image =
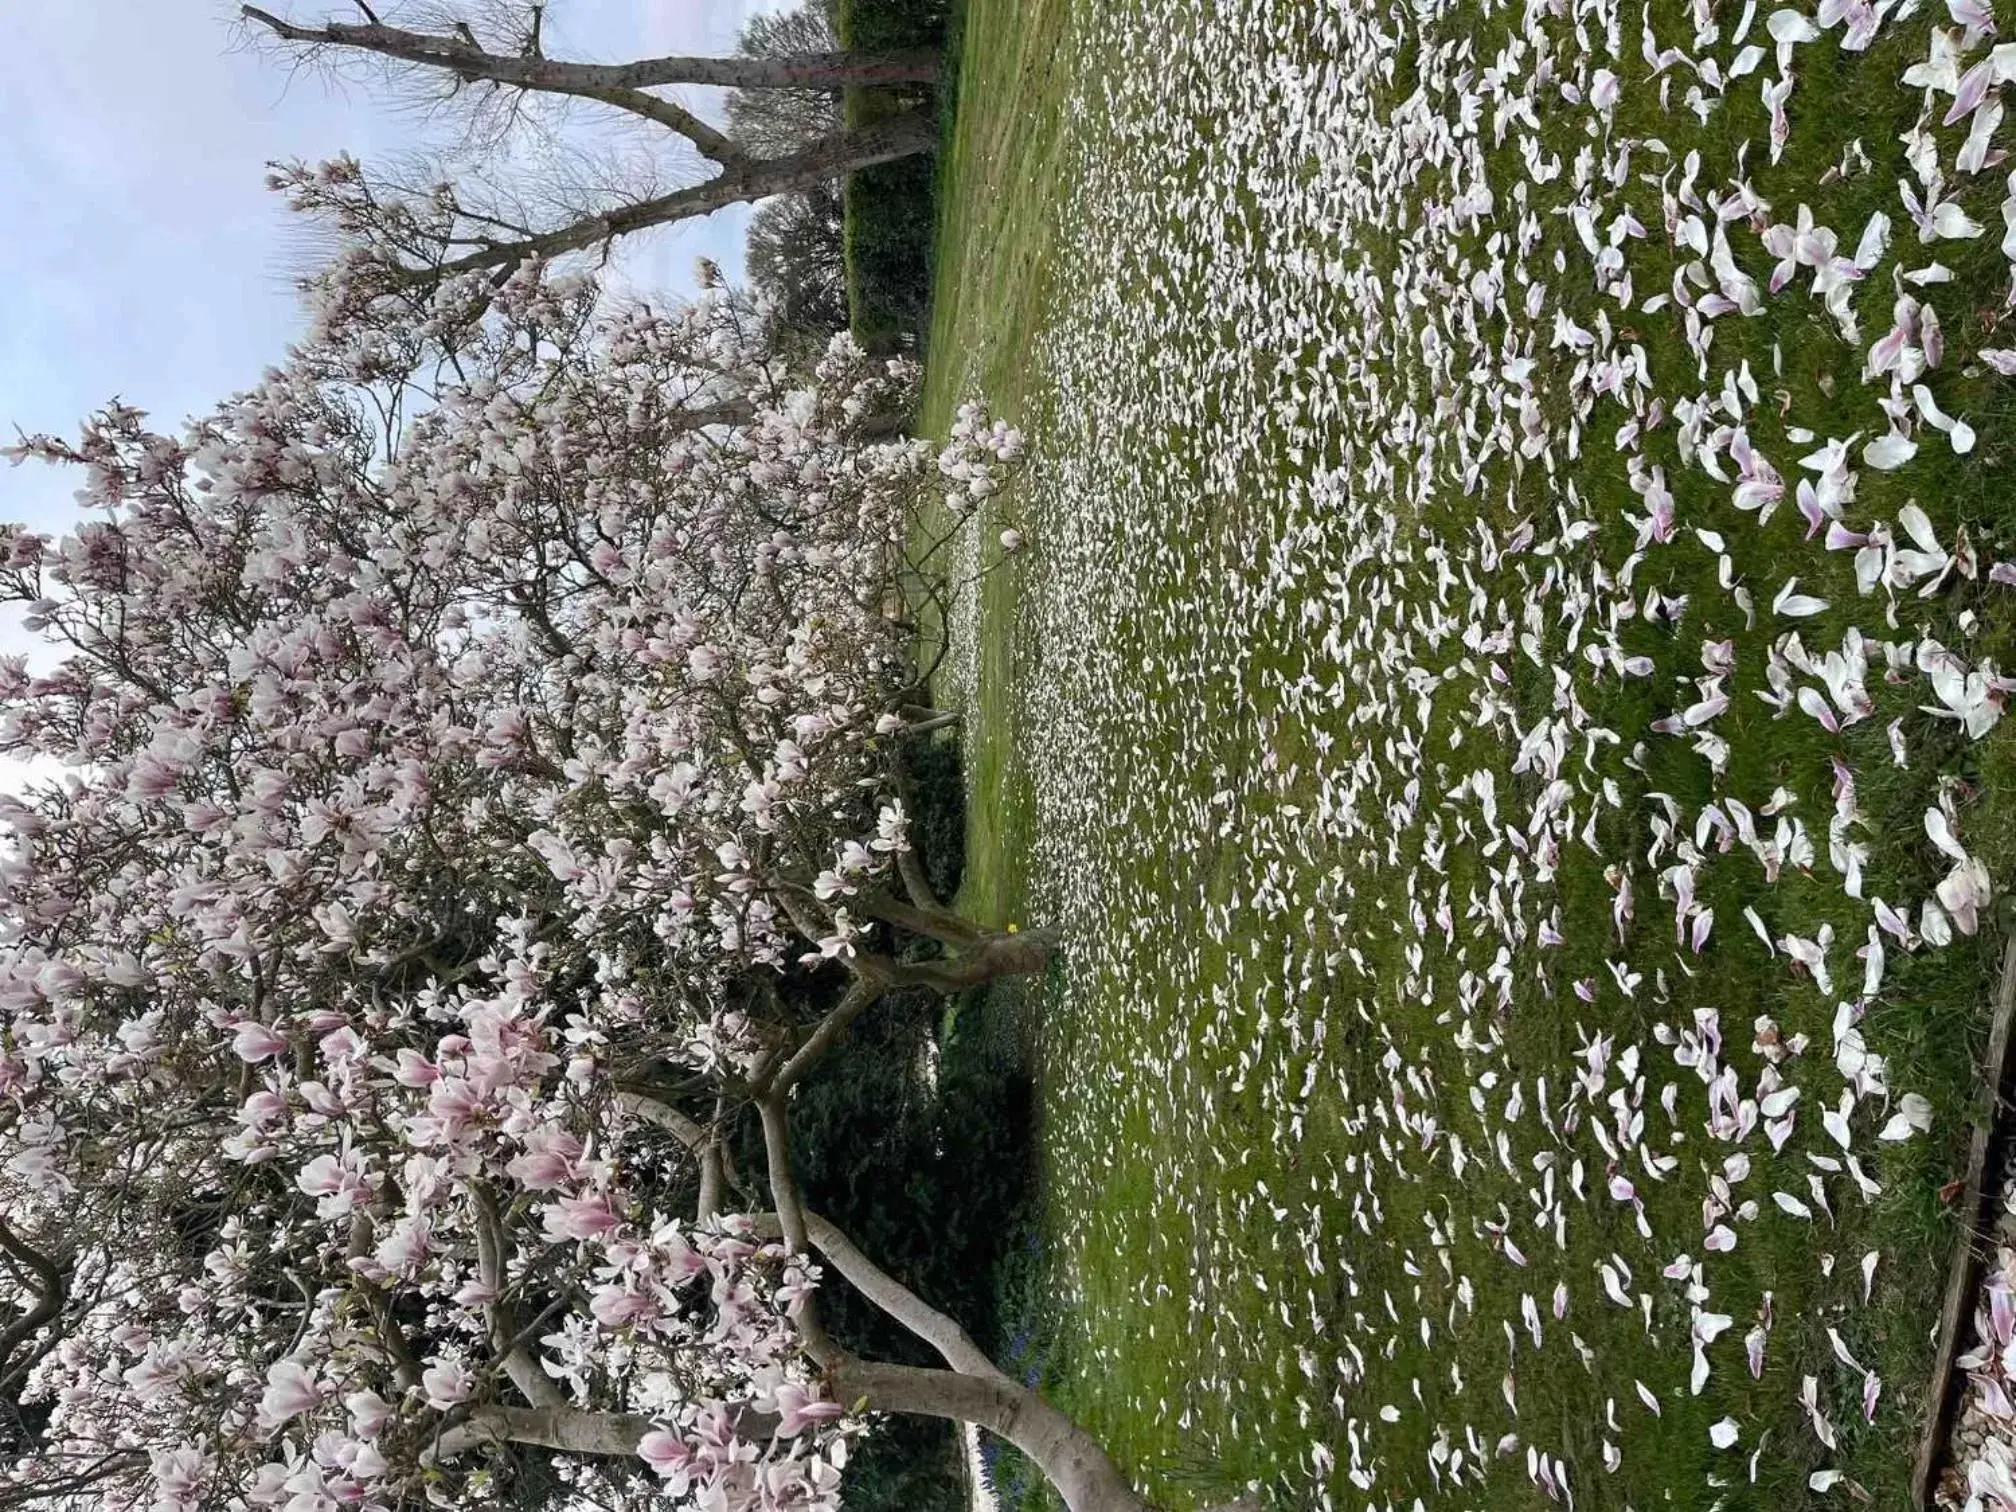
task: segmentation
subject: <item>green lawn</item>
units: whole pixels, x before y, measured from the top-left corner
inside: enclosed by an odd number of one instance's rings
[[[2016,806],[2009,721],[1973,740],[1939,717],[1916,669],[1868,673],[1871,715],[1838,731],[1757,697],[1793,630],[1816,661],[1857,628],[1871,643],[1935,637],[1974,665],[2016,662],[2016,591],[1962,578],[1935,594],[1858,592],[1850,551],[1825,551],[1792,499],[1804,454],[1859,431],[1845,523],[1863,532],[1917,502],[1947,545],[1964,525],[1984,563],[2016,551],[2009,491],[2011,383],[1971,367],[2008,290],[1997,173],[1966,179],[1958,198],[1988,233],[1922,248],[1895,191],[1919,97],[1894,82],[1925,51],[1929,19],[1895,23],[1854,54],[1829,37],[1798,47],[1790,145],[1769,163],[1760,66],[1699,121],[1676,78],[1663,108],[1631,14],[1544,20],[1556,77],[1622,76],[1607,134],[1556,87],[1470,158],[1437,157],[1435,132],[1490,65],[1517,95],[1537,63],[1502,52],[1529,12],[1495,5],[1374,10],[1282,0],[968,0],[941,219],[926,408],[936,428],[973,392],[1028,431],[1032,462],[957,575],[992,563],[1001,524],[1024,527],[1030,547],[958,599],[938,699],[964,709],[970,821],[963,907],[980,916],[1058,924],[1068,942],[1043,994],[1043,1268],[1018,1349],[1158,1497],[1178,1508],[1258,1482],[1283,1505],[1549,1507],[1533,1455],[1563,1465],[1578,1507],[1792,1507],[1842,1502],[1808,1477],[1837,1467],[1884,1507],[1903,1506],[1952,1223],[1937,1190],[1956,1171],[1999,937],[1999,912],[1943,949],[1898,947],[1858,1027],[1888,1075],[1851,1113],[1846,1151],[1821,1125],[1843,1092],[1836,1004],[1859,999],[1875,897],[1914,909],[1948,871],[1922,820],[1943,795],[1965,845],[2005,884]],[[1668,243],[1660,199],[1698,151],[1700,189],[1726,196],[1739,176],[1785,222],[1806,202],[1851,253],[1873,210],[1895,221],[1891,253],[1856,292],[1852,343],[1800,278],[1750,318],[1724,314],[1699,362],[1675,308],[1643,309],[1695,255]],[[1940,259],[1952,278],[1915,289],[1945,320],[1946,359],[1926,380],[1981,436],[1964,458],[1931,429],[1896,472],[1859,464],[1884,422],[1859,368],[1891,321],[1892,273]],[[1802,1095],[1782,1144],[1711,1134],[1707,1080],[1676,1057],[1711,1009],[1744,1098],[1763,1092],[1759,1014],[1809,1043],[1772,1072]],[[1679,441],[1679,400],[1746,433],[1785,479],[1785,498],[1762,524]],[[1495,449],[1464,483],[1461,432],[1489,433],[1512,343],[1529,336],[1536,450]],[[1597,291],[1571,202],[1638,219],[1629,305]],[[1797,820],[1814,849],[1770,882],[1757,856],[1696,826],[1735,800],[1766,829]],[[1731,642],[1728,710],[1675,734],[1651,726],[1703,698],[1704,642]],[[1641,545],[1627,448],[1672,489],[1677,530]],[[1739,6],[1701,43],[1692,8],[1658,4],[1652,31],[1730,66]],[[1714,925],[1700,952],[1677,940],[1671,869],[1686,858]],[[1638,347],[1651,388],[1589,399],[1590,362]],[[1832,991],[1752,931],[1746,908],[1774,941],[1823,939]],[[1875,1141],[1904,1091],[1930,1099],[1930,1134]],[[1699,1313],[1728,1317],[1698,1393],[1690,1380],[1690,1332]],[[1508,291],[1480,335],[1459,316],[1495,261]],[[1736,259],[1761,286],[1772,264],[1743,213],[1728,218]],[[1704,1250],[1704,1202],[1728,1179],[1727,1213],[1734,1250]],[[1524,144],[1562,171],[1529,187],[1529,247],[1518,255]],[[1830,1335],[1882,1381],[1872,1422]],[[1773,607],[1789,577],[1827,607],[1795,621]],[[1496,202],[1472,222],[1439,215],[1482,179]],[[1809,1375],[1839,1447],[1824,1446],[1799,1399]],[[1591,354],[1549,345],[1558,315],[1596,338]],[[1768,1301],[1771,1325],[1760,1377],[1744,1361]],[[1840,845],[1863,850],[1861,898],[1847,893]],[[1628,138],[1640,146],[1615,185],[1602,164]],[[1533,755],[1559,736],[1559,793]],[[1577,1054],[1602,1035],[1611,1052],[1601,1077]],[[1856,139],[1872,166],[1830,176]]]

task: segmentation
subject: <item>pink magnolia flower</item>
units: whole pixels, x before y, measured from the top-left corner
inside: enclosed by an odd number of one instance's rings
[[[291,1358],[277,1361],[269,1370],[266,1387],[259,1403],[259,1417],[268,1428],[276,1427],[301,1414],[312,1410],[323,1401],[325,1390],[306,1367]]]
[[[393,1415],[393,1407],[374,1391],[366,1389],[351,1393],[344,1398],[344,1405],[349,1414],[353,1430],[361,1438],[370,1439],[376,1438]]]
[[[432,1249],[433,1227],[431,1220],[422,1215],[404,1218],[394,1225],[376,1248],[374,1259],[389,1272],[411,1273],[423,1263]]]
[[[439,1068],[418,1052],[409,1048],[402,1048],[397,1051],[393,1073],[394,1079],[402,1086],[416,1089],[425,1088],[438,1080],[441,1074]]]
[[[541,1130],[528,1139],[526,1151],[507,1164],[507,1173],[532,1191],[550,1190],[579,1177],[579,1163],[585,1154],[585,1148],[579,1139],[563,1130]]]
[[[233,1051],[241,1060],[255,1064],[286,1054],[289,1048],[289,1041],[275,1029],[255,1021],[248,1020],[238,1025],[233,1038]]]
[[[620,1227],[623,1220],[613,1210],[606,1195],[598,1192],[579,1197],[564,1197],[542,1209],[546,1234],[552,1240],[592,1241],[602,1239]]]
[[[604,1327],[613,1329],[651,1321],[660,1316],[662,1310],[657,1299],[645,1291],[628,1288],[619,1283],[610,1283],[596,1289],[590,1300],[590,1312]]]
[[[777,1433],[783,1437],[794,1437],[822,1423],[842,1417],[844,1410],[840,1403],[820,1399],[816,1391],[788,1381],[776,1388],[775,1399],[780,1418]]]
[[[696,1460],[694,1449],[682,1438],[666,1430],[654,1430],[645,1434],[639,1441],[637,1453],[658,1475],[677,1482],[671,1494],[680,1495],[690,1481],[690,1472]]]
[[[473,1383],[467,1369],[456,1360],[438,1360],[421,1373],[421,1388],[426,1401],[437,1410],[445,1411],[467,1399],[471,1392]]]
[[[155,1505],[156,1512],[182,1512],[196,1506],[208,1478],[214,1467],[214,1461],[195,1446],[186,1443],[172,1449],[149,1451],[150,1469],[158,1499]]]
[[[236,1116],[238,1120],[251,1128],[261,1128],[286,1118],[288,1110],[286,1099],[278,1093],[265,1089],[260,1089],[249,1095]]]

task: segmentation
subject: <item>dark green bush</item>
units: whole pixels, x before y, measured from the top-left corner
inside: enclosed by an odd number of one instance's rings
[[[943,44],[951,9],[948,0],[841,0],[838,12],[838,26],[843,48],[873,51],[888,51]]]
[[[902,346],[905,336],[921,341],[929,322],[935,227],[933,196],[935,165],[930,157],[915,157],[873,166],[850,175],[846,183],[843,240],[851,329],[870,352],[890,352]]]
[[[936,160],[922,155],[849,174],[844,187],[844,247],[851,326],[857,338],[872,351],[893,351],[909,339],[920,342],[928,329],[935,235]],[[948,0],[841,0],[838,22],[844,48],[879,51],[946,45],[950,15]],[[904,109],[937,113],[944,103],[938,91],[926,85],[849,91],[844,102],[845,118],[852,125],[865,124]]]

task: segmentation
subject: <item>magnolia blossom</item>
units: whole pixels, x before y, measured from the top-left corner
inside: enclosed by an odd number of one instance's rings
[[[460,1361],[449,1359],[436,1361],[421,1373],[420,1382],[422,1391],[429,1405],[444,1411],[467,1399],[474,1384],[467,1369]]]
[[[276,1427],[290,1419],[317,1407],[325,1398],[327,1391],[309,1369],[297,1361],[282,1359],[274,1363],[267,1373],[266,1387],[259,1403],[260,1418],[269,1426]]]
[[[798,1377],[819,1270],[729,1214],[676,1222],[663,1210],[668,1174],[696,1156],[623,1106],[640,1076],[752,1075],[798,1026],[744,989],[793,972],[807,948],[853,962],[877,949],[870,909],[890,909],[911,844],[888,749],[916,717],[906,627],[874,585],[900,582],[935,497],[998,490],[1021,448],[1011,431],[969,408],[944,446],[890,437],[878,419],[908,402],[917,374],[839,341],[807,371],[769,350],[754,308],[728,290],[674,310],[599,312],[594,286],[531,264],[503,283],[451,280],[408,321],[330,320],[261,384],[171,437],[115,404],[71,443],[31,437],[12,455],[75,465],[102,509],[68,542],[7,534],[0,589],[78,658],[45,677],[0,661],[0,748],[75,771],[71,787],[0,800],[0,882],[13,926],[0,948],[0,1176],[11,1233],[55,1246],[91,1281],[42,1311],[37,1268],[12,1258],[0,1286],[46,1347],[28,1392],[49,1407],[48,1454],[140,1453],[93,1492],[109,1508],[396,1506],[482,1469],[488,1407],[560,1400],[579,1415],[675,1412],[639,1452],[707,1506],[830,1506],[848,1419]],[[724,1404],[756,1401],[780,1381],[788,1448],[744,1441]],[[409,418],[392,438],[365,416],[396,409]]]

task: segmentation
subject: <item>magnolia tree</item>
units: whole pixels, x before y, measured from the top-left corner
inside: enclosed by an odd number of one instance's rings
[[[721,291],[680,312],[596,314],[592,288],[527,264],[506,282],[447,280],[418,321],[336,325],[180,438],[115,405],[70,441],[31,437],[14,454],[78,467],[91,520],[60,543],[15,529],[0,540],[0,588],[66,659],[51,672],[0,659],[0,750],[65,765],[64,780],[0,802],[11,843],[0,856],[0,1504],[165,1511],[477,1506],[530,1451],[598,1499],[725,1509],[835,1506],[847,1441],[874,1412],[909,1412],[978,1423],[1025,1449],[1076,1509],[1140,1505],[1099,1446],[802,1204],[792,1172],[791,1090],[893,986],[955,989],[1041,964],[1047,940],[975,928],[932,897],[909,836],[899,749],[924,724],[902,593],[928,501],[948,532],[1015,462],[1017,438],[968,409],[946,448],[884,436],[912,375],[838,343],[799,384],[764,355],[747,305]],[[817,1285],[835,1271],[942,1354],[942,1370],[860,1359],[821,1327]],[[724,1143],[738,1118],[760,1122],[767,1171],[737,1172]],[[893,932],[942,942],[933,959],[896,959]],[[834,980],[821,1011],[788,986]]]

